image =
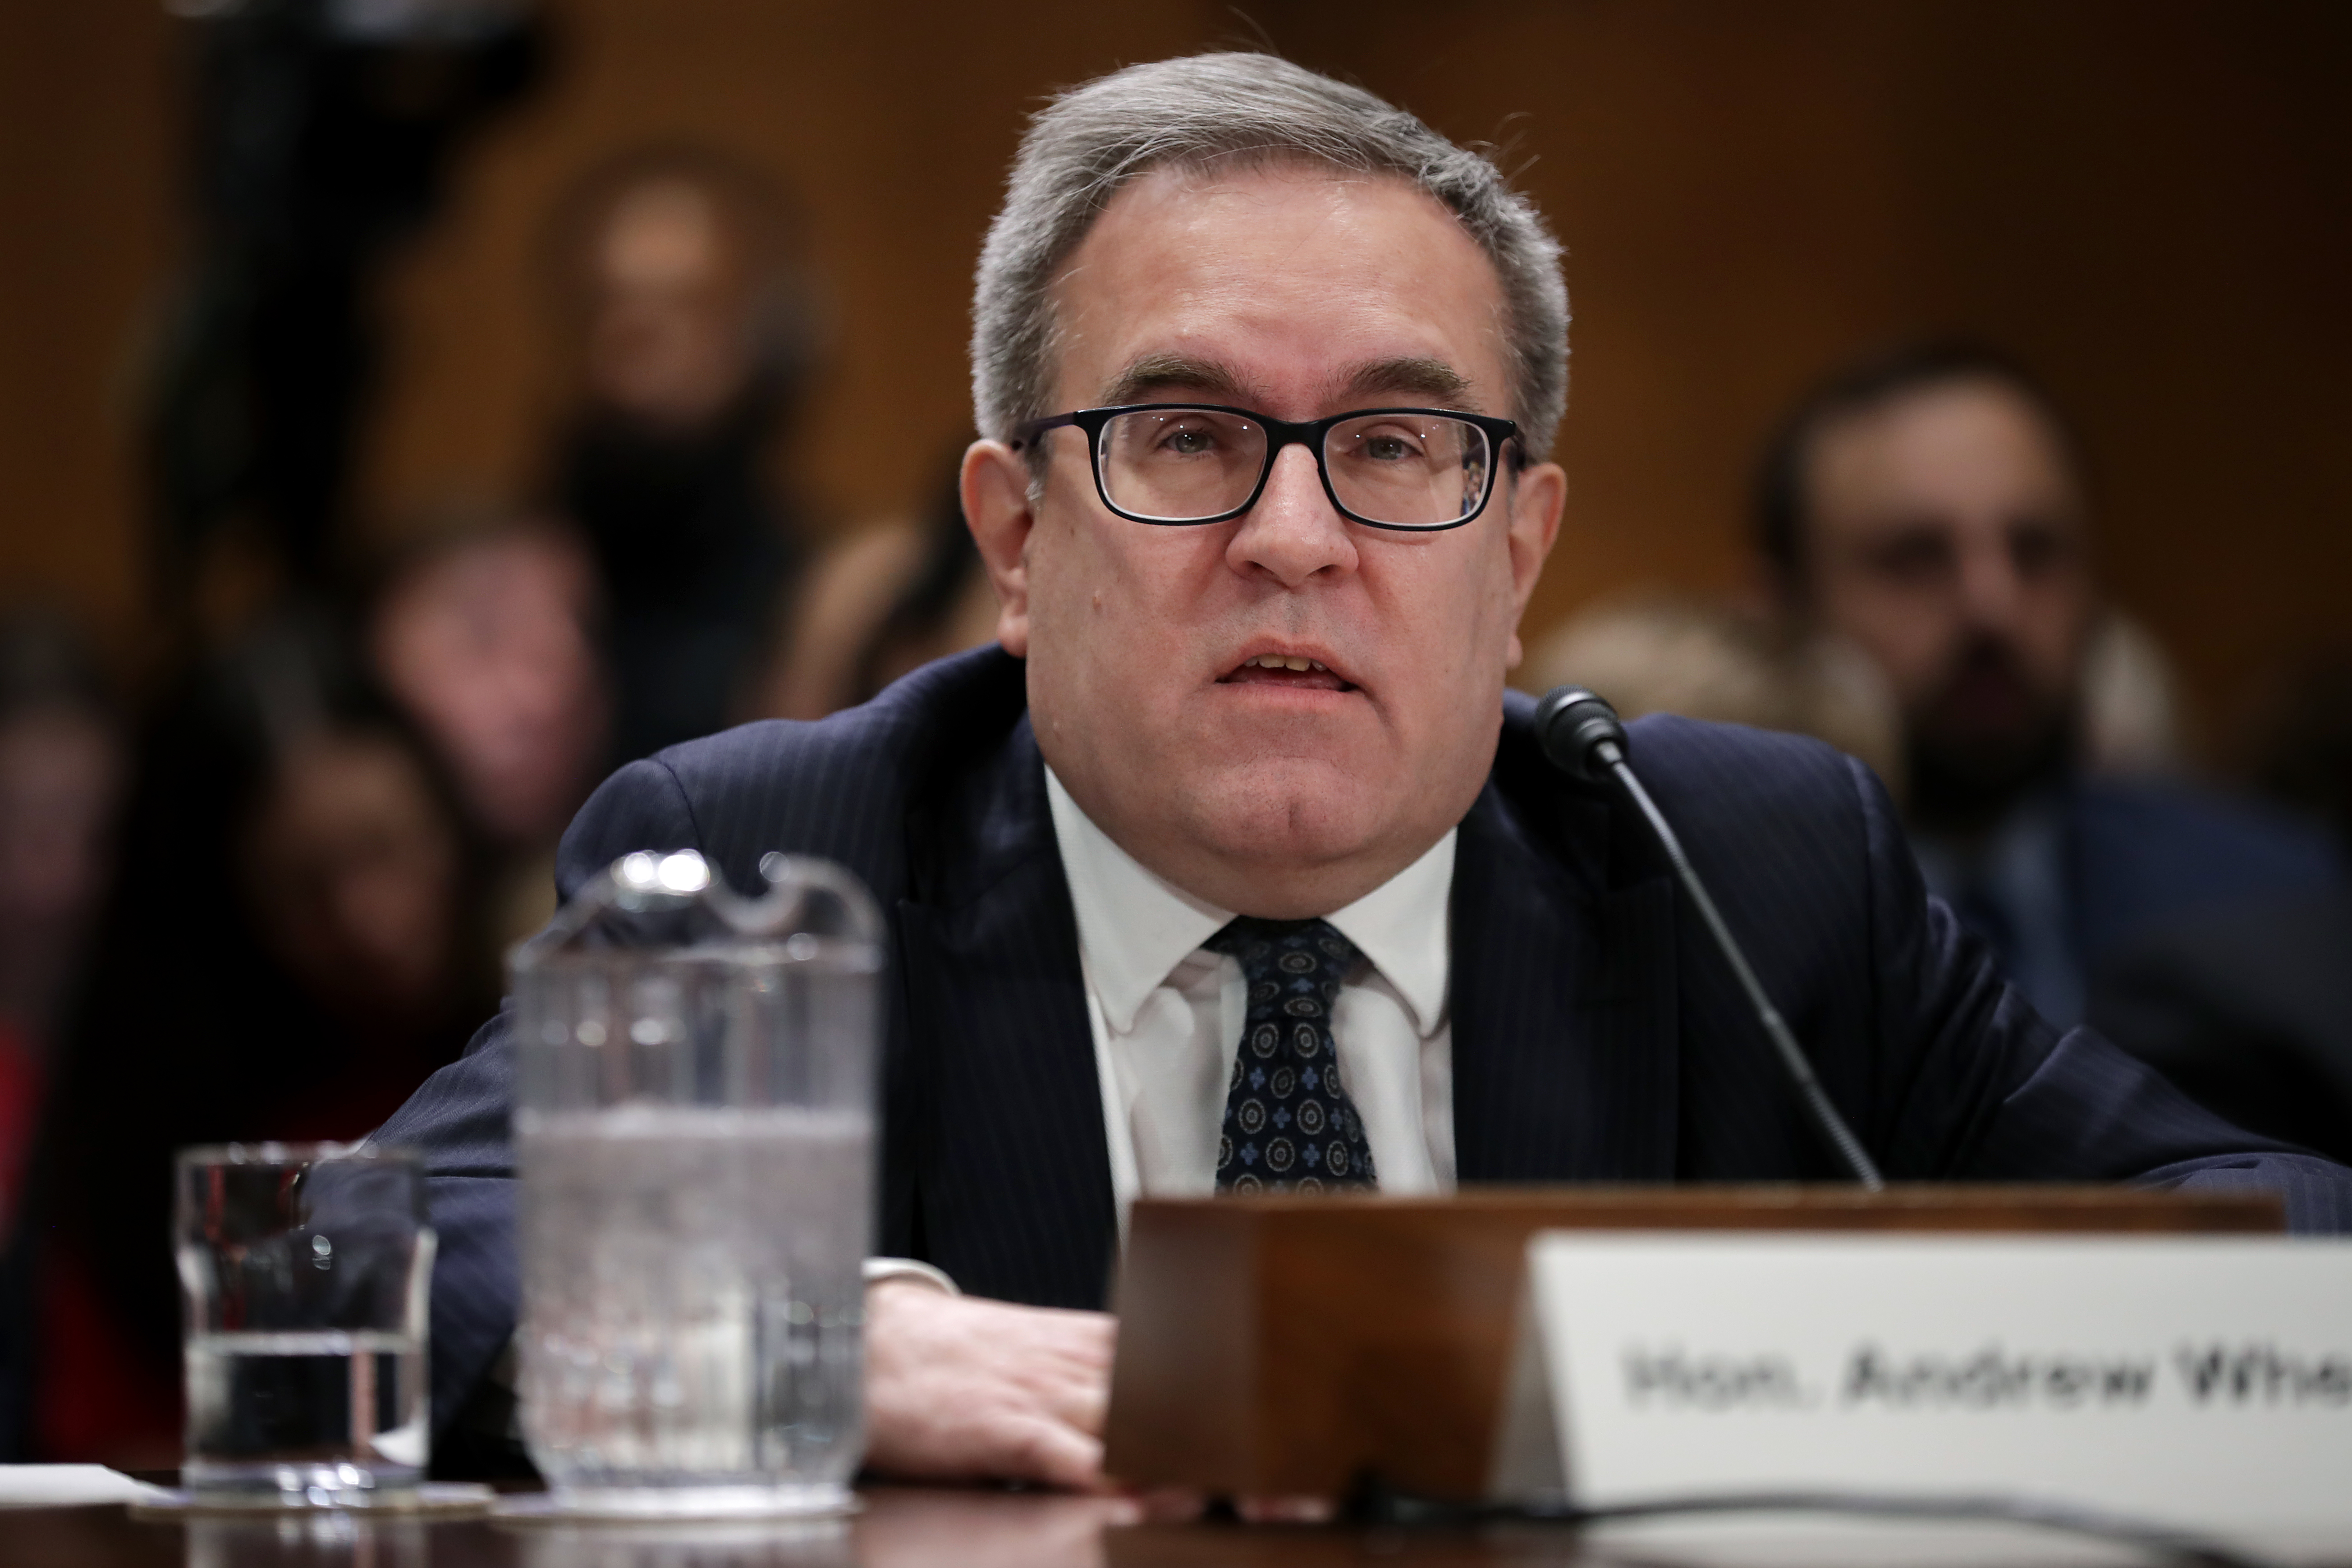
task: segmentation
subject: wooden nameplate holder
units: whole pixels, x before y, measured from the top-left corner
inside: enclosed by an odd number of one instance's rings
[[[1238,1496],[1339,1495],[1366,1469],[1409,1492],[1474,1500],[1485,1488],[1530,1234],[1553,1228],[2117,1233],[2263,1232],[2283,1228],[2282,1206],[2268,1195],[2172,1195],[2111,1187],[1906,1186],[1874,1194],[1843,1186],[1482,1188],[1450,1198],[1261,1195],[1137,1202],[1115,1294],[1119,1336],[1107,1427],[1106,1469],[1128,1484],[1183,1486]]]

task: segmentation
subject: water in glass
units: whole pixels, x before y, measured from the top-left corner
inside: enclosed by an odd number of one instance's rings
[[[861,1451],[862,1259],[873,1155],[870,1115],[854,1110],[630,1105],[596,1111],[521,1112],[517,1121],[528,1311],[520,1341],[520,1388],[533,1456],[554,1487],[585,1494],[622,1488],[804,1489],[812,1508],[836,1503]]]
[[[400,1507],[412,1500],[428,1461],[427,1306],[436,1241],[426,1218],[421,1167],[412,1152],[373,1146],[256,1144],[182,1151],[176,1164],[175,1255],[186,1310],[184,1483],[195,1493],[276,1508]]]
[[[414,1486],[422,1475],[427,1443],[425,1348],[418,1336],[391,1331],[316,1330],[194,1334],[185,1344],[190,1450],[184,1478],[191,1487],[210,1490],[339,1491],[359,1484],[362,1468],[372,1488],[391,1491]]]

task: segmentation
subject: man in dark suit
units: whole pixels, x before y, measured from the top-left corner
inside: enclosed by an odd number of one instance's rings
[[[1127,1195],[1288,1185],[1436,1191],[1475,1182],[1835,1179],[1738,993],[1624,803],[1561,780],[1536,752],[1525,699],[1505,697],[1518,618],[1556,531],[1565,479],[1545,456],[1564,400],[1566,308],[1555,243],[1491,165],[1364,93],[1267,58],[1238,54],[1139,66],[1064,96],[1032,128],[982,263],[973,356],[980,428],[963,468],[963,506],[1002,603],[1001,646],[927,666],[869,704],[816,724],[761,724],[672,749],[615,774],[581,813],[562,847],[564,892],[625,851],[694,847],[740,887],[769,850],[831,857],[866,880],[892,921],[880,1250],[940,1271],[869,1290],[869,1461],[899,1472],[1097,1482],[1111,1323],[1101,1313]],[[2080,1179],[2282,1189],[2301,1225],[2352,1219],[2352,1173],[2236,1132],[2084,1031],[2061,1036],[2036,1017],[1921,887],[1887,802],[1865,770],[1813,742],[1669,721],[1635,725],[1632,752],[1846,1116],[1894,1180]],[[429,1151],[442,1247],[433,1321],[439,1407],[456,1409],[515,1330],[507,1028],[498,1021],[383,1133]]]
[[[1957,342],[1910,345],[1850,366],[1815,389],[1789,417],[1761,468],[1758,544],[1790,610],[1853,643],[1881,670],[1902,719],[1912,845],[1930,884],[1993,949],[2005,974],[2053,1025],[2091,1024],[2256,1131],[2338,1148],[2352,1141],[2337,1089],[2347,1016],[2339,976],[2347,960],[2328,916],[2344,886],[2334,849],[2318,831],[2278,815],[2132,769],[2101,698],[2091,670],[2121,635],[2103,601],[2090,541],[2089,499],[2074,441],[2047,393],[2018,365],[1983,346]]]

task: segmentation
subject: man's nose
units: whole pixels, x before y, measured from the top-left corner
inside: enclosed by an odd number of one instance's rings
[[[1293,444],[1279,453],[1256,504],[1244,517],[1228,548],[1228,565],[1247,576],[1262,573],[1288,588],[1297,588],[1320,574],[1344,574],[1354,571],[1359,558],[1347,521],[1333,507],[1322,485],[1314,455],[1304,444]]]
[[[2014,622],[2020,606],[2021,586],[2016,565],[2004,540],[1974,542],[1961,552],[1959,584],[1962,610],[1970,622],[1988,628],[2005,628]]]

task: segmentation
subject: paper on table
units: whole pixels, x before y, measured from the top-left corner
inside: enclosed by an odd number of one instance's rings
[[[93,1464],[37,1464],[33,1465],[0,1465],[0,1508],[69,1507],[146,1500],[169,1495],[164,1490],[103,1466]]]

